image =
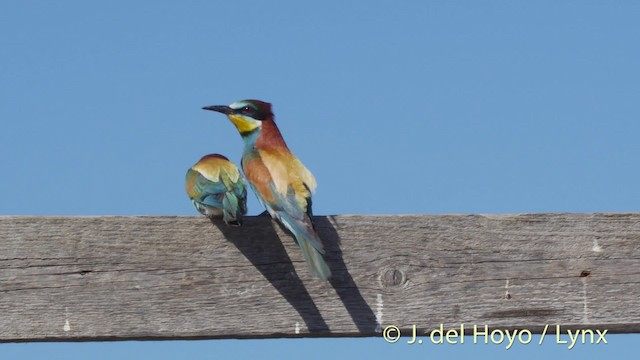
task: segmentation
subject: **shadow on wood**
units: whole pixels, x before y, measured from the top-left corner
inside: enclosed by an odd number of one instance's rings
[[[272,227],[266,224],[261,228],[266,229],[260,238],[260,247],[268,248],[270,252],[258,251],[254,239],[245,236],[235,228],[226,225],[221,221],[216,219],[211,221],[222,232],[225,238],[233,243],[238,249],[300,315],[305,323],[310,333],[329,333],[329,328],[303,283],[298,276],[292,263],[279,237]],[[267,221],[271,221],[269,217],[261,217]]]
[[[269,249],[269,252],[256,251],[255,240],[250,240],[235,228],[226,225],[221,221],[216,219],[211,221],[223,234],[227,240],[231,241],[238,249],[260,272],[301,316],[311,334],[329,333],[330,330],[309,293],[300,279],[282,243],[284,241],[295,241],[292,234],[279,223],[272,221],[268,214],[260,217],[276,224],[291,238],[280,239],[276,232],[268,226],[262,227],[273,231],[261,233],[261,245]],[[335,290],[361,334],[366,335],[374,334],[377,325],[375,315],[361,294],[352,277],[349,273],[343,259],[340,247],[340,238],[336,230],[326,217],[317,217],[313,219],[316,227],[322,229],[321,237],[326,253],[326,259],[332,274],[329,282]],[[314,278],[318,282],[322,281]]]
[[[343,259],[343,255],[340,244],[341,240],[335,228],[328,219],[329,217],[314,217],[314,223],[323,241],[327,255],[329,266],[332,272],[330,283],[336,291],[345,307],[358,329],[361,335],[366,335],[375,336],[377,324],[375,315],[370,307],[361,294]]]

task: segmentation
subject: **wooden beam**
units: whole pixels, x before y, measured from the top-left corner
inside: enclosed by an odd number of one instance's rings
[[[267,217],[249,217],[241,229],[212,224],[204,217],[152,216],[128,217],[0,217],[0,341],[64,341],[154,339],[380,336],[380,330],[394,324],[407,335],[415,324],[419,335],[442,327],[458,329],[462,323],[469,335],[474,325],[496,329],[526,329],[537,334],[547,326],[563,325],[563,329],[598,329],[610,332],[640,332],[640,213],[556,214],[484,215],[316,216],[316,227],[326,246],[328,261],[334,275],[329,284],[312,278],[292,238]]]

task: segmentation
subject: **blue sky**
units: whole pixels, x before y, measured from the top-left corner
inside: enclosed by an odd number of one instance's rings
[[[640,46],[640,3],[631,1],[481,1],[356,1],[350,2],[180,1],[94,2],[80,1],[19,1],[0,4],[0,119],[0,163],[4,172],[0,182],[0,215],[195,215],[183,189],[184,173],[202,155],[215,151],[237,161],[241,153],[241,138],[225,117],[199,109],[204,105],[227,104],[240,99],[257,98],[273,103],[276,119],[291,149],[315,175],[319,185],[313,202],[315,214],[482,213],[640,211],[640,169],[638,165],[640,122]],[[370,353],[372,358],[470,353],[493,358],[514,355],[532,358],[547,354],[587,357],[602,352],[628,354],[637,335],[611,336],[610,345],[568,351],[555,346],[524,346],[507,351],[500,347],[464,345],[425,350],[386,344],[380,339],[88,343],[84,344],[3,344],[0,351],[14,358],[40,358],[45,354],[73,360],[99,351],[106,358],[118,358],[125,353],[156,359],[189,352],[204,357],[235,352],[250,358],[271,351],[312,353],[304,358]],[[253,196],[249,196],[250,215],[263,212]]]

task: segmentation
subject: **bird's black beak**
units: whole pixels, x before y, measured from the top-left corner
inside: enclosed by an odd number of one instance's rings
[[[233,109],[228,106],[224,105],[216,105],[212,106],[206,106],[201,109],[208,110],[219,112],[227,115],[233,113]]]

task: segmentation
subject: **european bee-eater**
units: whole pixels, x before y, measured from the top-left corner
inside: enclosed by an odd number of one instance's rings
[[[202,109],[215,111],[225,114],[237,128],[244,142],[244,147],[241,165],[246,177],[259,199],[271,216],[285,226],[294,236],[312,272],[325,281],[330,277],[330,271],[323,257],[324,251],[322,243],[312,224],[311,194],[316,189],[316,180],[309,170],[290,152],[274,120],[271,104],[257,100],[242,100],[227,106],[207,106]]]
[[[215,154],[210,154],[203,157],[186,172],[186,192],[197,210],[204,215],[212,219],[221,216],[226,224],[237,226],[242,225],[242,217],[247,213],[246,200],[246,189],[243,177],[238,168],[223,155]]]

